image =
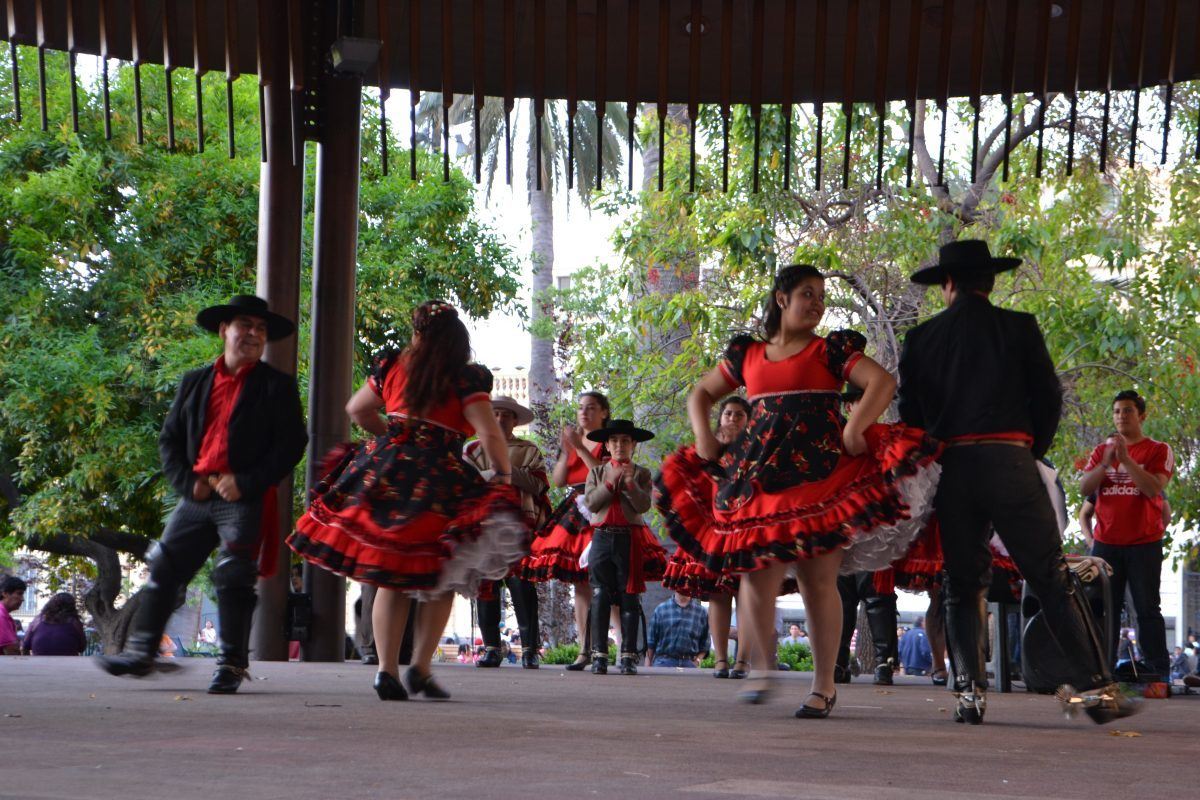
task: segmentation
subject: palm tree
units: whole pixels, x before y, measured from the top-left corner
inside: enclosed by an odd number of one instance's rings
[[[476,117],[473,96],[456,96],[447,114],[443,114],[441,94],[425,94],[418,108],[418,125],[429,131],[434,142],[445,142],[443,126],[473,123],[469,150],[476,155],[475,172],[477,179],[485,179],[489,197],[499,175],[511,181],[511,152],[520,146],[526,152],[526,181],[531,220],[533,273],[531,323],[533,331],[529,376],[531,405],[536,415],[534,435],[544,442],[554,441],[554,433],[547,429],[551,405],[558,399],[558,386],[554,366],[554,349],[551,337],[536,334],[553,315],[553,303],[550,293],[553,283],[554,250],[553,231],[553,193],[566,179],[585,207],[590,207],[598,175],[611,186],[620,177],[623,143],[627,136],[629,123],[623,104],[607,103],[602,126],[598,124],[594,105],[582,104],[572,122],[562,101],[547,101],[539,126],[534,102],[520,99],[512,115],[520,124],[509,127],[502,98],[486,98]],[[569,175],[567,162],[569,153],[574,167]]]

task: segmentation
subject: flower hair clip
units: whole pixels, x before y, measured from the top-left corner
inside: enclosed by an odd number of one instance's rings
[[[458,312],[454,306],[444,301],[438,300],[430,300],[418,307],[414,315],[414,330],[419,332],[425,329],[431,323],[433,319],[443,314],[449,314],[454,317],[458,317]]]

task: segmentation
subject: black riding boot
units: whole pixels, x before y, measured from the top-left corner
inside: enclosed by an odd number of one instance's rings
[[[178,586],[164,585],[152,579],[140,591],[140,604],[136,612],[126,639],[124,650],[119,654],[98,656],[99,665],[112,675],[129,675],[139,678],[148,674],[154,669],[154,664],[166,626],[175,609]]]
[[[209,693],[224,694],[234,694],[248,675],[249,642],[253,613],[257,600],[254,588],[238,587],[218,589],[218,609],[220,648],[218,666],[208,690]]]
[[[842,633],[835,664],[834,675],[834,683],[850,683],[852,674],[850,666],[851,655],[850,647],[857,620],[857,610],[859,601],[855,579],[856,575],[844,575],[838,577],[837,582],[842,608]]]
[[[875,650],[875,683],[881,685],[891,685],[898,651],[897,632],[897,618],[896,599],[894,594],[870,597],[865,602],[867,618]]]
[[[592,653],[592,673],[597,674],[606,674],[608,655],[607,649],[609,628],[609,619],[612,602],[612,596],[605,586],[593,585],[590,613],[590,630]]]
[[[973,592],[959,596],[947,590],[944,606],[948,652],[954,677],[954,691],[958,699],[954,715],[954,721],[980,725],[985,710],[987,685],[985,650],[987,625],[985,600],[986,588],[980,588]]]
[[[622,592],[620,599],[620,616],[622,636],[622,650],[619,670],[620,674],[637,674],[637,669],[638,634],[641,621],[641,612],[640,599],[638,595]]]

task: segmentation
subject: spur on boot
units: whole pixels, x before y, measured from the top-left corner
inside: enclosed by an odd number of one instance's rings
[[[374,688],[380,700],[387,701],[403,701],[408,700],[408,695],[400,681],[389,673],[381,671],[376,673]]]
[[[584,671],[592,662],[591,657],[581,653],[573,663],[569,664],[564,668],[568,671]]]
[[[1074,716],[1078,710],[1083,710],[1095,724],[1104,724],[1134,715],[1141,710],[1140,705],[1124,694],[1117,682],[1111,684],[1082,692],[1078,692],[1068,685],[1060,687],[1057,694],[1068,717]]]
[[[876,667],[873,681],[874,685],[887,686],[893,685],[894,681],[893,677],[894,673],[893,666],[889,663],[884,663]]]
[[[713,677],[719,679],[726,679],[730,678],[730,670],[727,660],[724,659],[716,661]]]
[[[225,664],[218,667],[214,674],[207,692],[211,694],[231,694],[236,693],[242,682],[250,676],[247,669]]]
[[[498,648],[492,647],[487,647],[484,654],[476,663],[476,667],[481,668],[497,668],[501,666],[503,658]]]
[[[976,725],[982,724],[986,708],[986,692],[972,684],[970,689],[955,693],[956,699],[956,704],[953,717],[955,722]]]
[[[537,652],[532,648],[526,648],[522,653],[522,667],[525,669],[539,669],[539,660]]]
[[[836,691],[831,697],[819,692],[811,691],[809,697],[814,697],[823,701],[824,705],[820,708],[804,703],[795,713],[796,718],[828,718],[836,703],[837,696]]]
[[[592,674],[602,675],[607,674],[607,656],[592,656],[591,663],[591,670]]]
[[[414,666],[405,671],[405,681],[408,685],[409,691],[412,695],[423,695],[430,700],[448,700],[452,695],[436,683],[432,674],[421,675]]]
[[[622,656],[619,662],[618,669],[619,674],[626,675],[637,675],[636,657],[632,656]]]

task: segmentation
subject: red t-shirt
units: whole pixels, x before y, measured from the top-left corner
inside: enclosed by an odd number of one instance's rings
[[[249,373],[256,367],[258,362],[243,366],[235,373],[229,372],[223,354],[215,363],[213,381],[206,409],[205,426],[198,455],[192,470],[199,475],[230,472],[228,445],[229,424],[237,401]]]
[[[1120,463],[1106,467],[1106,473],[1096,495],[1094,537],[1096,541],[1114,545],[1135,545],[1153,543],[1162,539],[1165,528],[1162,519],[1164,499],[1161,493],[1151,498],[1141,492]],[[1170,445],[1147,438],[1127,448],[1133,461],[1152,475],[1173,475],[1174,459]],[[1090,471],[1101,463],[1109,446],[1106,442],[1097,446],[1090,456],[1084,471]]]

